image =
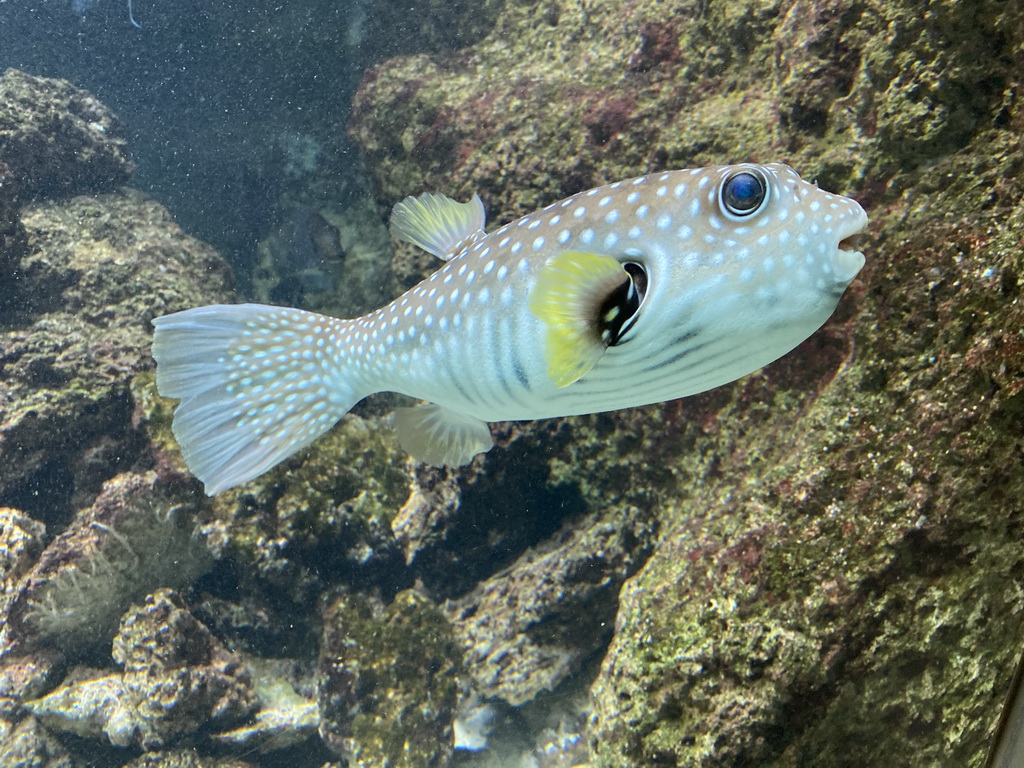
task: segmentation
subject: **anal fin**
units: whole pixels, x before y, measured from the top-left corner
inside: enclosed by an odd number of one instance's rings
[[[400,444],[415,459],[434,466],[461,466],[469,463],[475,455],[488,451],[494,444],[487,422],[451,410],[431,403],[419,407],[395,409],[395,424]]]

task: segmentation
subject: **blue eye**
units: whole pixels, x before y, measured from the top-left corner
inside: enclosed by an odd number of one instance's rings
[[[751,170],[742,170],[727,178],[722,187],[721,200],[723,211],[732,217],[747,217],[761,209],[768,196],[768,187],[764,178],[759,174]]]

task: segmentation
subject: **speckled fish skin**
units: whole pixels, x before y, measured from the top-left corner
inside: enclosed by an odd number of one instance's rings
[[[486,234],[478,231],[463,238],[440,270],[386,306],[361,318],[341,320],[302,311],[249,305],[234,306],[231,321],[223,318],[224,307],[201,308],[158,319],[154,348],[161,394],[182,398],[174,427],[188,462],[211,493],[257,475],[324,432],[361,398],[381,390],[401,392],[482,421],[522,420],[614,410],[677,398],[724,384],[770,363],[804,340],[825,322],[865,259],[842,241],[864,230],[868,217],[856,201],[820,190],[783,164],[747,164],[655,173],[581,192]],[[642,267],[648,282],[633,324],[582,378],[566,386],[556,386],[550,375],[543,320],[529,306],[539,275],[552,258],[569,250],[597,254]],[[737,218],[724,208],[722,186],[747,169],[767,182],[767,197],[757,212]],[[200,358],[216,355],[216,365]]]

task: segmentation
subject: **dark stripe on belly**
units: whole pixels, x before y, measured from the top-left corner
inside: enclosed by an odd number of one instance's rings
[[[598,397],[621,392],[624,383],[630,387],[655,388],[666,380],[679,375],[681,371],[660,369],[660,374],[647,378],[642,378],[625,372],[622,377],[625,381],[620,381],[607,388],[599,389],[591,389],[588,384],[598,385],[598,381],[589,381],[585,378],[580,381],[578,392],[587,397],[594,396]],[[705,375],[707,366],[717,360],[720,356],[728,351],[731,347],[721,348],[720,344],[724,336],[717,339],[709,340],[700,346],[704,349],[711,348],[712,352],[696,360],[684,370],[692,374],[685,377],[682,381],[686,381]],[[607,380],[602,377],[601,383]]]

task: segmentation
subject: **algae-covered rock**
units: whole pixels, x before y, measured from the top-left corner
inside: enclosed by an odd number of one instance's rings
[[[194,617],[177,594],[169,590],[160,590],[147,597],[144,603],[126,614],[112,645],[112,657],[123,669],[122,681],[126,691],[126,698],[140,718],[138,740],[143,746],[150,747],[168,743],[176,737],[193,734],[202,727],[231,725],[240,721],[257,708],[255,689],[250,673],[240,657],[225,648],[202,623]]]
[[[135,758],[125,764],[125,768],[252,768],[253,763],[237,757],[218,757],[203,755],[192,749],[179,749],[155,753],[145,754]]]
[[[185,587],[209,569],[213,560],[202,539],[197,534],[196,506],[179,502],[174,484],[159,481],[153,472],[144,475],[124,474],[109,482],[92,506],[80,512],[66,531],[49,543],[33,567],[10,591],[3,607],[6,619],[0,633],[0,651],[6,653],[49,647],[74,655],[111,640],[123,612],[134,602],[160,587]]]
[[[378,578],[383,585],[404,584],[409,580],[400,567],[401,558],[391,530],[391,521],[410,492],[410,464],[390,428],[379,417],[350,414],[311,448],[252,482],[216,496],[211,503],[216,520],[209,526],[212,544],[227,557],[263,581],[277,594],[287,595],[289,604],[303,608],[307,623],[319,595],[328,583],[359,573],[361,578]]]
[[[60,528],[69,520],[71,507],[87,505],[105,481],[143,456],[147,449],[143,426],[134,420],[130,385],[136,371],[149,365],[150,319],[165,312],[227,298],[227,268],[212,249],[181,233],[164,208],[135,191],[90,198],[80,197],[60,204],[40,203],[23,210],[22,221],[29,235],[26,253],[9,266],[4,297],[0,304],[0,363],[5,371],[0,386],[4,407],[0,417],[0,499]]]
[[[73,768],[76,764],[66,748],[51,734],[46,731],[35,717],[30,716],[14,721],[0,720],[0,755],[6,765],[15,766],[19,768]]]
[[[397,765],[419,768],[447,766],[454,748],[452,730],[459,684],[460,654],[452,629],[444,615],[429,600],[410,589],[397,595],[387,607],[373,599],[354,593],[338,595],[326,605],[320,657],[319,704],[323,720],[319,732],[329,747],[355,765]]]
[[[107,674],[85,668],[75,668],[58,688],[41,698],[26,703],[26,707],[52,729],[92,739],[103,738],[118,747],[140,746],[147,749],[160,748],[182,737],[192,737],[201,728],[236,724],[256,708],[252,679],[242,660],[222,646],[190,613],[178,595],[169,590],[160,590],[126,613],[112,645],[112,656],[122,671]]]
[[[65,80],[37,77],[9,68],[0,78],[0,165],[5,165],[16,179],[19,192],[28,198],[47,197],[108,191],[127,182],[133,170],[117,117],[90,93],[75,87]]]
[[[466,666],[474,680],[476,690],[487,699],[499,698],[517,707],[555,689],[583,667],[583,663],[607,644],[614,622],[617,592],[625,579],[646,559],[645,543],[649,536],[647,519],[634,508],[625,507],[613,513],[576,521],[537,547],[523,554],[514,564],[481,582],[473,591],[444,605],[463,646]]]

